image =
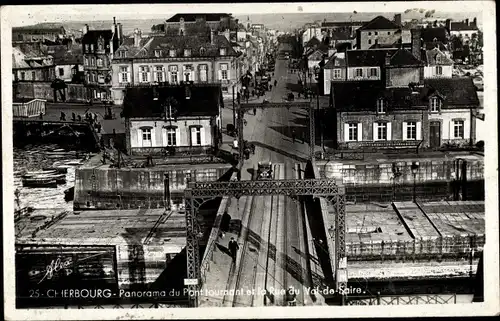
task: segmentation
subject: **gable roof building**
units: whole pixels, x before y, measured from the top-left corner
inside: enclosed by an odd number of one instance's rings
[[[361,27],[358,30],[366,31],[371,30],[385,30],[400,29],[401,27],[394,22],[382,16],[377,16],[377,17],[366,23]]]

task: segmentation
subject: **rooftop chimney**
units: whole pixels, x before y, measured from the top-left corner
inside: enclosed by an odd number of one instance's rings
[[[477,27],[477,19],[476,16],[473,20],[473,25]]]
[[[401,26],[402,22],[401,14],[395,14],[394,19],[394,23],[398,25],[399,26]]]
[[[141,32],[140,30],[136,28],[134,31],[134,45],[135,47],[139,47],[140,46],[141,36],[142,38]]]
[[[411,32],[411,52],[413,56],[420,60],[421,60],[422,41],[421,36],[421,30],[419,29],[412,29]]]
[[[123,34],[122,25],[123,24],[119,23],[117,25],[117,32],[119,41],[122,42],[123,40]]]
[[[467,19],[469,18],[465,19],[465,23],[468,27],[469,25],[469,19]]]

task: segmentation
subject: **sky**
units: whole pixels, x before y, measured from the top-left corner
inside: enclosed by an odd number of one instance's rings
[[[45,22],[56,22],[102,20],[111,20],[114,16],[122,20],[133,19],[165,19],[176,13],[203,12],[212,12],[216,13],[227,12],[236,16],[241,15],[271,13],[297,13],[356,12],[360,13],[365,12],[375,13],[394,12],[403,12],[408,9],[415,8],[423,8],[427,10],[432,10],[461,13],[476,12],[481,11],[481,1],[463,1],[458,7],[456,1],[444,1],[434,2],[421,1],[417,2],[382,2],[320,3],[262,3],[188,4],[137,4],[115,5],[55,5],[33,6],[12,6],[2,7],[2,22],[7,22],[12,26],[22,26]],[[477,20],[483,20],[479,16]],[[141,13],[139,18],[137,12]]]

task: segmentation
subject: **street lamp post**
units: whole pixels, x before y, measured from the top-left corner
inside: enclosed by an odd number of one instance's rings
[[[396,179],[402,175],[399,168],[396,163],[394,163],[392,164],[393,182],[393,194],[392,198],[393,202],[395,201],[396,189]]]
[[[419,167],[419,163],[417,162],[412,162],[411,167],[411,171],[413,175],[413,202],[416,203],[416,175],[418,171]]]

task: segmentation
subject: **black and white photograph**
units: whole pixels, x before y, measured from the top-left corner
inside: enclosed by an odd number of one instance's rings
[[[406,316],[471,316],[500,314],[499,251],[496,27],[494,1],[412,2],[231,3],[177,4],[14,5],[1,8],[4,309],[8,320],[61,320],[194,318],[198,319]]]

